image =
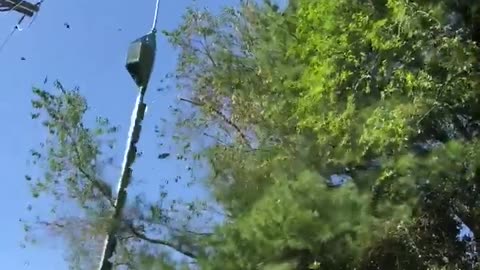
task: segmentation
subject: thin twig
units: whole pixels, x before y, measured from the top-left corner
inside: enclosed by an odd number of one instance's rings
[[[252,148],[250,145],[248,140],[246,136],[241,130],[239,126],[234,123],[218,109],[212,107],[205,103],[200,101],[196,101],[184,98],[180,98],[180,101],[183,101],[189,103],[193,105],[202,107],[206,106],[210,109],[218,116],[224,120],[227,124],[234,128],[241,138],[246,145],[250,148]]]
[[[193,259],[197,259],[197,255],[189,251],[183,250],[181,246],[172,243],[164,240],[150,238],[143,233],[137,230],[133,225],[134,224],[130,224],[129,226],[132,233],[138,238],[150,243],[163,245],[167,247],[171,248],[184,255]]]
[[[57,222],[40,221],[39,221],[36,223],[47,226],[48,227],[55,227],[63,229],[66,225],[65,224],[61,224]]]

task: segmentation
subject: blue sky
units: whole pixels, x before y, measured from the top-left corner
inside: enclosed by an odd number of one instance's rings
[[[34,211],[47,211],[49,206],[45,202],[32,200],[24,175],[35,169],[28,164],[29,150],[42,140],[44,131],[30,117],[31,108],[30,103],[32,86],[52,89],[52,82],[57,79],[68,88],[79,87],[82,94],[87,97],[93,115],[108,117],[112,122],[121,126],[119,140],[119,157],[123,150],[131,112],[137,92],[134,84],[124,67],[127,48],[131,41],[146,33],[150,27],[156,0],[130,1],[117,1],[109,0],[97,1],[65,0],[61,1],[45,0],[41,10],[30,28],[28,18],[22,25],[25,29],[16,33],[0,53],[0,121],[4,126],[0,135],[0,162],[3,173],[4,188],[0,190],[0,209],[3,218],[0,237],[0,259],[3,269],[67,269],[62,245],[43,241],[36,245],[21,249],[20,244],[24,235],[19,219],[27,215],[26,205],[34,204]],[[157,57],[146,102],[149,106],[144,125],[140,146],[145,155],[138,163],[134,174],[140,190],[155,190],[149,194],[155,196],[159,178],[169,178],[185,170],[184,164],[167,160],[159,162],[155,157],[160,152],[159,139],[154,136],[154,126],[161,123],[160,117],[169,117],[168,106],[174,103],[177,95],[176,91],[155,92],[163,75],[174,70],[176,55],[163,36],[159,36],[157,43]],[[162,0],[160,9],[159,29],[172,29],[180,22],[182,14],[187,6],[192,4],[192,0]],[[0,14],[0,43],[5,38],[21,16],[12,12]],[[238,1],[232,0],[199,0],[196,5],[209,7],[214,10]],[[180,186],[169,190],[174,194],[190,197],[197,195],[198,190],[190,189],[188,193]],[[171,145],[171,141],[164,141],[167,148]],[[46,75],[50,81],[43,85]],[[71,25],[68,30],[65,23]]]

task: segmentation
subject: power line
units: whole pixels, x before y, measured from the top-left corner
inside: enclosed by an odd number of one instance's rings
[[[0,45],[0,52],[2,52],[5,47],[11,39],[15,33],[15,32],[24,30],[20,27],[21,24],[27,16],[31,17],[33,16],[33,17],[27,28],[29,28],[35,20],[41,5],[44,1],[45,0],[41,0],[35,4],[31,4],[36,7],[36,11],[32,14],[32,16],[28,15],[31,13],[25,14],[23,15],[12,29],[11,31],[5,38]],[[17,8],[19,8],[22,4],[26,3],[26,1],[10,0],[0,0],[0,12],[5,12],[18,11]],[[12,7],[13,3],[17,3],[14,6],[13,5]]]
[[[23,21],[25,18],[25,16],[26,15],[22,16],[15,26],[13,28],[9,34],[8,34],[4,40],[0,45],[0,52],[2,52],[4,48],[8,43],[13,36],[16,31],[20,31],[20,27],[19,26]]]

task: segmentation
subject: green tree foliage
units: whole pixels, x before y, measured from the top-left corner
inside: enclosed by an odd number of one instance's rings
[[[50,214],[36,216],[32,219],[22,220],[29,240],[34,240],[45,230],[64,236],[70,249],[68,255],[73,269],[97,269],[104,238],[112,222],[115,194],[111,185],[116,183],[109,180],[104,172],[114,161],[115,135],[118,128],[110,124],[107,119],[98,117],[93,121],[87,121],[86,113],[88,109],[87,101],[81,96],[78,89],[68,90],[56,81],[54,91],[47,91],[35,88],[32,103],[33,109],[32,118],[40,121],[47,131],[46,139],[37,150],[32,150],[33,163],[41,167],[41,173],[33,176],[26,176],[26,180],[30,183],[33,197],[37,199],[47,198],[53,200]],[[120,224],[120,230],[117,236],[119,243],[115,257],[115,265],[135,269],[139,266],[152,267],[151,259],[154,255],[160,265],[172,265],[171,259],[159,260],[174,251],[194,259],[198,252],[197,243],[204,235],[188,230],[188,224],[201,210],[200,205],[190,204],[188,209],[178,213],[186,207],[184,202],[171,203],[166,199],[166,191],[159,187],[160,193],[157,201],[147,201],[142,196],[132,193]],[[160,154],[159,160],[167,158],[166,154]],[[35,202],[29,208],[35,213]]]
[[[148,238],[149,225],[171,225],[162,208],[140,203],[131,207],[135,213],[149,213],[149,218],[139,215],[125,220],[125,234],[146,243],[172,247],[192,259],[202,269],[478,269],[472,250],[478,250],[477,242],[459,239],[460,225],[465,223],[477,238],[480,233],[480,218],[478,188],[480,177],[479,137],[480,126],[479,93],[480,19],[477,14],[480,5],[473,1],[341,0],[292,0],[283,12],[268,0],[259,5],[243,0],[238,8],[228,8],[218,15],[204,10],[189,8],[177,30],[165,33],[172,45],[180,50],[175,79],[182,94],[181,105],[193,106],[200,114],[180,116],[178,131],[193,128],[214,142],[198,153],[211,167],[204,183],[223,212],[225,221],[206,234],[175,230],[164,241]],[[46,126],[54,136],[54,144],[47,144],[49,165],[39,190],[47,190],[59,180],[66,193],[74,195],[80,207],[94,207],[88,220],[108,227],[108,220],[98,221],[101,211],[108,211],[111,193],[90,162],[101,156],[98,136],[81,124],[81,118],[86,109],[85,101],[75,92],[64,91],[57,97],[37,90],[41,101],[33,105],[48,114]],[[128,263],[150,269],[189,268],[188,264],[179,265],[162,252],[152,256],[147,250],[129,242],[123,245]],[[336,176],[346,181],[342,186],[334,182]],[[135,227],[135,219],[143,222],[141,227]],[[55,166],[59,161],[70,166]],[[84,144],[78,154],[76,146]]]
[[[281,258],[294,260],[298,269],[307,269],[311,263],[323,269],[422,269],[440,267],[468,269],[472,262],[466,259],[467,243],[458,239],[460,220],[478,235],[476,184],[478,177],[477,139],[478,129],[478,48],[474,33],[480,23],[473,14],[479,4],[442,1],[346,1],[290,1],[289,7],[282,12],[268,1],[261,5],[246,3],[239,9],[227,9],[221,17],[199,10],[190,10],[179,30],[168,34],[172,43],[181,49],[178,71],[179,87],[190,91],[192,103],[201,109],[210,124],[221,127],[223,141],[207,151],[213,173],[208,179],[209,186],[232,221],[220,228],[213,245],[217,247],[204,267],[219,269],[254,269]],[[324,191],[315,188],[316,184],[328,185],[328,178],[333,175],[349,174],[354,188]],[[294,227],[289,225],[288,218],[297,222]],[[298,196],[298,186],[306,185]],[[345,223],[336,215],[348,217]],[[352,213],[341,207],[357,209]]]

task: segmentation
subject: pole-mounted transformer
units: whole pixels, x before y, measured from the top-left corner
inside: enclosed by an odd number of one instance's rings
[[[131,43],[128,50],[126,67],[131,76],[139,88],[145,88],[149,81],[153,66],[155,58],[156,42],[156,33],[152,31],[152,32],[136,40]]]
[[[151,31],[147,34],[133,41],[130,45],[128,49],[126,64],[126,68],[138,87],[139,91],[132,115],[130,128],[120,178],[118,185],[117,196],[114,205],[114,213],[112,218],[111,227],[105,240],[100,264],[98,270],[113,270],[113,265],[112,258],[118,243],[117,238],[118,229],[122,219],[122,213],[127,201],[127,188],[130,184],[132,173],[132,166],[137,155],[137,150],[136,145],[139,140],[141,131],[141,126],[146,110],[146,105],[143,101],[152,71],[155,58],[156,48],[156,27],[159,9],[159,0],[157,0],[155,14]]]
[[[126,67],[128,71],[139,88],[146,88],[150,78],[151,73],[153,68],[153,64],[155,59],[156,47],[156,27],[158,19],[159,7],[159,0],[157,0],[156,4],[156,8],[154,16],[153,22],[150,33],[147,34],[135,40],[129,45],[127,56]]]

